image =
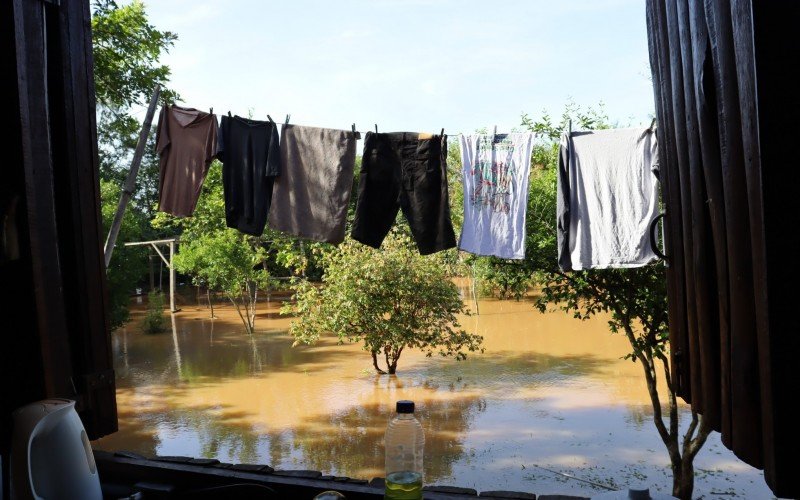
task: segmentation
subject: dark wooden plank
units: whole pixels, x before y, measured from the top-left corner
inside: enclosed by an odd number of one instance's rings
[[[733,46],[730,6],[728,0],[706,0],[705,9],[712,55],[717,99],[718,126],[720,131],[722,176],[727,227],[728,257],[730,284],[731,333],[730,339],[731,379],[732,449],[736,455],[751,464],[761,468],[762,456],[759,367],[754,304],[749,214],[743,154],[738,89],[735,83],[737,78]]]
[[[683,257],[683,266],[675,266],[683,270],[687,332],[681,346],[684,360],[690,367],[689,377],[692,406],[702,413],[702,403],[700,387],[700,362],[698,340],[697,313],[697,301],[694,283],[693,238],[691,224],[691,186],[689,168],[689,153],[687,139],[685,104],[685,98],[683,90],[683,72],[676,1],[666,2],[666,22],[670,62],[673,126],[675,141],[677,180],[676,184],[680,195],[678,214],[681,220],[681,237]]]
[[[661,187],[661,197],[662,209],[667,214],[663,223],[664,244],[664,251],[668,256],[672,254],[673,238],[669,221],[669,179],[667,173],[670,164],[669,157],[670,152],[667,143],[668,139],[665,131],[670,130],[666,125],[668,119],[664,104],[665,99],[661,63],[661,53],[654,1],[648,0],[646,4],[646,18],[648,38],[648,52],[653,84],[655,111],[658,124],[656,131],[659,159],[659,179]],[[677,302],[680,298],[674,274],[669,267],[669,262],[666,262],[666,272],[668,303],[668,321],[671,328],[670,337],[674,336],[677,343],[678,335],[672,332],[672,328],[677,329],[680,316],[676,310]],[[674,356],[675,349],[671,349],[672,357],[671,383],[679,392],[681,385],[681,372],[676,367]]]
[[[716,93],[713,76],[712,61],[702,0],[689,0],[689,13],[693,52],[693,75],[700,150],[702,161],[707,212],[709,217],[707,229],[710,233],[713,249],[714,270],[709,269],[704,279],[711,281],[716,292],[716,318],[712,321],[711,328],[716,337],[716,363],[709,360],[709,356],[703,356],[707,363],[717,365],[712,388],[705,391],[709,398],[714,391],[718,391],[719,419],[711,422],[714,429],[722,432],[722,441],[729,444],[731,433],[730,392],[730,362],[729,351],[730,319],[726,227],[721,172],[719,141],[716,114]]]
[[[689,379],[690,367],[684,355],[687,350],[687,335],[685,289],[683,266],[682,223],[680,213],[680,193],[678,187],[677,164],[674,134],[674,121],[672,113],[671,74],[669,63],[669,44],[667,39],[663,0],[650,0],[647,5],[647,16],[650,26],[648,30],[651,67],[654,75],[654,89],[658,122],[657,135],[659,143],[660,169],[660,179],[662,186],[662,200],[666,208],[665,227],[665,248],[669,257],[667,272],[672,378],[673,385],[677,394],[691,403],[691,397]]]
[[[800,496],[800,485],[794,476],[800,429],[794,422],[793,404],[797,393],[794,357],[800,348],[800,316],[794,313],[795,289],[800,272],[790,259],[796,252],[786,249],[788,233],[800,224],[795,192],[800,182],[800,170],[787,163],[787,147],[796,142],[793,110],[800,104],[800,95],[791,76],[800,70],[800,59],[789,55],[800,52],[800,40],[794,34],[796,21],[800,16],[800,2],[736,0],[651,0],[648,4],[648,28],[659,125],[673,121],[664,135],[668,151],[671,130],[679,142],[682,118],[686,118],[689,153],[681,157],[681,143],[674,144],[679,157],[667,160],[667,168],[677,161],[678,183],[665,179],[664,194],[669,201],[679,189],[685,206],[685,178],[680,175],[688,167],[692,204],[692,255],[686,254],[686,266],[694,265],[698,277],[705,276],[711,283],[706,290],[699,281],[694,283],[698,308],[702,401],[692,393],[692,408],[706,407],[706,415],[719,390],[719,422],[724,443],[748,464],[765,467],[765,478],[778,496]],[[716,313],[703,318],[704,293],[716,296]],[[718,336],[719,381],[709,376],[715,372],[714,335]],[[681,99],[676,81],[681,79],[686,116],[681,117],[676,103]],[[683,62],[683,75],[674,70],[677,53]],[[673,43],[676,26],[682,43],[679,51]],[[697,173],[697,140],[703,176]],[[686,249],[685,228],[677,236]],[[670,304],[671,328],[676,315]],[[678,337],[672,348],[682,348]],[[691,377],[697,376],[693,361]],[[671,267],[684,267],[675,260]],[[708,299],[713,314],[713,296]],[[704,208],[697,202],[707,198]]]
[[[797,187],[800,182],[800,170],[787,158],[786,145],[796,143],[796,121],[791,112],[800,102],[795,79],[786,77],[800,71],[800,41],[796,34],[796,22],[800,15],[800,3],[787,1],[753,2],[731,1],[744,155],[753,246],[753,271],[762,395],[762,420],[765,479],[777,496],[800,499],[800,484],[796,477],[797,451],[800,447],[800,429],[796,422],[794,405],[797,395],[796,355],[800,350],[800,317],[796,313],[796,285],[800,279],[800,269],[790,260],[798,251],[785,249],[787,242],[792,240],[793,229],[800,225],[800,213],[797,209]]]
[[[8,454],[11,436],[11,411],[33,399],[41,399],[45,394],[42,363],[37,333],[33,272],[28,231],[26,190],[22,143],[21,110],[19,94],[16,90],[17,74],[17,42],[15,25],[14,4],[10,2],[0,2],[0,72],[8,82],[14,82],[5,96],[8,107],[8,119],[11,125],[0,137],[0,147],[4,152],[4,161],[0,163],[0,212],[13,203],[15,207],[15,219],[19,240],[19,258],[0,263],[0,315],[3,319],[3,332],[10,332],[3,338],[3,347],[0,351],[0,384],[3,388],[0,404],[0,454],[3,468],[0,472],[4,478],[9,477],[9,465]],[[6,480],[6,498],[8,493]]]
[[[62,275],[58,250],[58,233],[55,218],[53,175],[48,119],[49,115],[47,74],[45,70],[47,51],[43,28],[45,24],[43,3],[35,0],[14,0],[15,37],[17,44],[17,61],[18,87],[20,104],[23,163],[25,173],[27,212],[33,273],[37,328],[39,335],[46,397],[74,395],[70,379],[72,372],[69,343],[62,289]]]
[[[23,386],[13,382],[12,396],[4,399],[10,409],[48,396],[76,399],[89,436],[96,437],[116,429],[115,393],[106,315],[105,271],[101,258],[98,166],[91,58],[90,19],[88,1],[65,2],[61,4],[36,0],[15,0],[5,5],[9,15],[3,19],[11,25],[16,92],[12,99],[19,122],[13,144],[7,150],[19,160],[10,164],[14,174],[4,176],[22,187],[24,206],[19,208],[24,243],[18,271],[19,281],[30,284],[31,294],[20,288],[21,298],[15,302],[17,311],[32,311],[26,319],[32,326],[18,329],[17,334],[26,341],[9,344],[9,356],[25,360],[28,367],[15,375],[31,383]]]
[[[65,267],[70,276],[65,281],[68,320],[73,341],[73,358],[77,360],[75,377],[84,402],[81,415],[89,435],[94,438],[116,431],[117,426],[114,379],[107,316],[107,295],[104,263],[102,259],[102,243],[99,190],[99,166],[97,147],[89,7],[87,2],[70,2],[59,7],[51,6],[50,11],[60,27],[57,43],[61,50],[61,79],[65,108],[62,122],[53,126],[64,126],[59,135],[63,140],[63,153],[57,166],[61,168],[65,186],[69,187],[60,200],[64,214],[70,215],[59,220],[63,227],[70,228],[62,239],[62,260],[71,264]],[[108,373],[103,383],[94,375]]]
[[[683,73],[683,88],[685,108],[690,193],[693,273],[692,278],[696,296],[697,338],[689,344],[693,350],[692,357],[699,369],[694,378],[693,394],[698,402],[695,409],[703,415],[705,424],[716,429],[720,429],[719,348],[718,317],[715,280],[708,278],[714,275],[714,256],[706,194],[701,153],[694,73],[694,49],[691,29],[689,0],[677,0],[677,8],[681,58]]]

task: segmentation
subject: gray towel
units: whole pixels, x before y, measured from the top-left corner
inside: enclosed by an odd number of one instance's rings
[[[343,241],[349,200],[352,188],[356,150],[356,135],[351,131],[291,125],[285,125],[282,130],[280,145],[281,159],[281,173],[274,183],[272,204],[269,214],[269,224],[271,228],[302,238],[337,244]]]

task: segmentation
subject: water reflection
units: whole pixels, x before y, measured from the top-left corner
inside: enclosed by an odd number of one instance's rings
[[[178,380],[183,380],[182,364],[180,350],[177,333],[176,318],[175,313],[171,313],[171,328],[173,341],[174,351],[174,360],[177,368]]]
[[[132,450],[144,454],[204,456],[239,463],[266,463],[279,468],[311,468],[330,474],[367,478],[383,474],[383,434],[396,399],[414,399],[426,433],[425,475],[429,483],[462,485],[483,489],[514,489],[548,493],[591,493],[587,486],[537,469],[537,465],[615,484],[644,481],[662,488],[669,486],[666,455],[651,422],[647,396],[638,365],[620,359],[627,351],[626,339],[608,333],[605,317],[583,323],[560,313],[538,314],[529,302],[482,300],[479,315],[463,318],[463,327],[485,336],[486,354],[472,356],[465,362],[426,357],[418,352],[403,353],[396,377],[374,375],[369,355],[356,344],[339,345],[329,337],[312,346],[294,346],[286,331],[290,320],[278,315],[279,302],[261,306],[255,335],[248,336],[230,307],[216,307],[214,321],[205,307],[187,307],[171,318],[172,332],[144,336],[137,327],[140,311],[134,311],[133,322],[113,334],[113,349],[118,379],[119,432],[95,443],[99,448]],[[712,435],[708,454],[697,457],[700,468],[732,470],[698,479],[698,495],[734,485],[741,491],[763,493],[759,473],[737,461]],[[464,296],[471,303],[468,287]]]

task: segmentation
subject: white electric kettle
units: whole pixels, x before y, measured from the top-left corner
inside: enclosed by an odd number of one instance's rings
[[[74,407],[75,401],[63,399],[48,399],[19,408],[13,414],[13,430],[10,466],[10,500],[49,499],[71,499],[102,500],[101,488],[92,450],[84,428]]]

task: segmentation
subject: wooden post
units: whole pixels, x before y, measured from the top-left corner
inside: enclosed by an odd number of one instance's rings
[[[170,309],[172,313],[179,311],[176,307],[175,302],[176,275],[173,263],[174,252],[175,246],[175,241],[169,241],[169,269],[170,277],[169,275],[170,283]]]
[[[145,117],[143,123],[128,175],[123,186],[117,210],[106,240],[104,252],[104,257],[106,269],[108,268],[110,262],[127,205],[135,189],[136,180],[146,144],[150,131],[153,118],[160,93],[160,86],[156,85]]]
[[[182,370],[182,363],[177,331],[175,315],[173,314],[171,317],[171,328],[172,332],[173,344],[175,359],[179,381],[183,379]]]
[[[150,292],[154,291],[155,289],[154,271],[153,260],[155,256],[151,253],[148,257],[149,257],[149,268],[150,288]]]
[[[176,276],[173,264],[173,260],[175,251],[175,245],[178,241],[176,237],[168,239],[136,242],[128,242],[123,245],[128,246],[150,246],[158,256],[163,264],[167,266],[169,270],[170,290],[170,308],[171,312],[176,312],[180,309],[176,309],[175,300]],[[164,254],[157,245],[169,245],[169,260]],[[161,272],[159,275],[159,290],[162,291],[161,280]],[[152,276],[151,274],[151,288],[152,286]]]

